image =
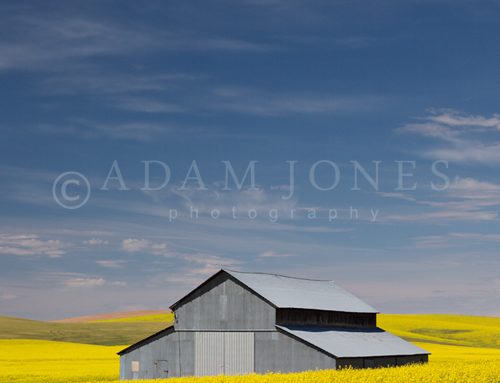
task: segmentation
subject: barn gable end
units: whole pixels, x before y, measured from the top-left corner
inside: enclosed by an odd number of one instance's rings
[[[276,311],[274,307],[259,296],[253,293],[227,273],[219,272],[215,276],[170,307],[175,311],[175,328],[181,330],[274,330]]]

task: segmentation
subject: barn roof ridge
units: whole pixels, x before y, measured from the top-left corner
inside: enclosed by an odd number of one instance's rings
[[[267,275],[281,277],[293,279],[309,281],[322,282],[326,282],[335,283],[335,281],[331,279],[319,279],[300,277],[293,276],[275,273],[261,272],[242,271],[234,270],[226,268],[223,268],[222,271],[230,272],[231,273],[252,274]]]

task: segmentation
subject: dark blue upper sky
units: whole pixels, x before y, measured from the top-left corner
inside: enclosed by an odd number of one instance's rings
[[[50,318],[118,310],[166,307],[188,289],[221,267],[335,279],[384,312],[446,312],[499,314],[498,209],[500,205],[500,113],[498,102],[500,71],[500,6],[499,2],[439,1],[254,1],[175,2],[153,1],[17,2],[0,6],[0,314]],[[78,209],[64,209],[53,198],[53,184],[60,173],[76,171],[87,177],[92,191],[88,202]],[[169,184],[157,191],[144,191],[144,160],[162,161],[172,170]],[[255,161],[255,189],[247,178],[241,190],[224,190],[226,171],[223,161],[229,161],[240,178],[251,161]],[[353,160],[374,176],[375,161],[380,161],[378,191],[359,173],[359,190],[354,190]],[[330,160],[338,166],[340,179],[335,190],[318,191],[309,179],[311,167],[320,160],[315,176],[320,187],[332,184],[335,175]],[[120,190],[117,179],[109,181],[109,190],[101,190],[115,160],[128,190]],[[398,190],[398,161],[414,161],[404,165],[405,185],[417,184],[415,190]],[[181,189],[194,160],[207,190],[192,179]],[[294,196],[283,199],[290,192],[288,160],[296,162]],[[152,185],[164,181],[158,162],[151,169]],[[431,170],[434,162],[450,182],[442,191],[431,186],[443,186],[444,179]],[[70,197],[86,191],[72,183],[67,188]]]

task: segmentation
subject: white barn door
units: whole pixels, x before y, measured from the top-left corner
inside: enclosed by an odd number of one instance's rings
[[[222,375],[240,375],[254,373],[254,332],[195,332],[195,376]]]

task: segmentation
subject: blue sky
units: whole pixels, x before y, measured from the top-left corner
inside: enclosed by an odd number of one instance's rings
[[[500,204],[500,111],[498,106],[500,6],[497,2],[440,1],[324,2],[260,0],[235,2],[66,2],[1,4],[0,9],[0,314],[49,319],[111,311],[164,308],[220,267],[333,279],[384,312],[445,312],[499,315],[500,276],[498,211]],[[53,185],[61,172],[79,172],[88,179],[91,192],[88,202],[78,209],[66,209],[55,203]],[[170,182],[160,190],[144,190],[144,160],[160,161],[170,167]],[[229,176],[230,190],[225,190],[227,160],[240,180],[251,161],[256,161],[254,188],[247,177],[240,191]],[[359,190],[354,190],[354,160],[373,177],[379,161],[378,189],[359,173]],[[336,177],[331,162],[338,166],[339,184],[334,190],[318,190],[310,180],[311,168],[316,164],[315,182],[326,189]],[[102,190],[114,162],[120,169],[127,191],[114,179]],[[194,179],[181,186],[195,160],[206,190]],[[159,186],[165,178],[157,162],[151,166],[151,184]],[[398,189],[398,160],[411,175],[403,179],[407,190]],[[295,191],[289,200],[289,163],[295,161]],[[73,184],[67,187],[70,196],[80,195],[85,189]],[[435,162],[448,181],[431,170]],[[198,211],[198,218],[189,216],[192,208]]]

